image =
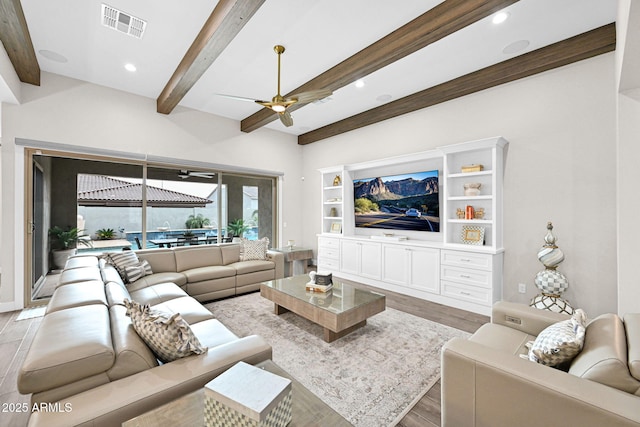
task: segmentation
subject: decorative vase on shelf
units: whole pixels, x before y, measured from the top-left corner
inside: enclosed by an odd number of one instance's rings
[[[481,183],[465,183],[464,186],[464,195],[467,196],[476,196],[480,195],[480,191]]]
[[[545,269],[537,273],[534,281],[541,293],[535,296],[531,301],[530,306],[551,311],[572,315],[574,310],[568,302],[561,297],[561,294],[568,288],[569,284],[567,279],[562,273],[557,270],[557,266],[564,260],[564,254],[555,243],[557,239],[552,233],[553,227],[552,223],[548,221],[547,228],[547,233],[544,238],[545,244],[538,252],[537,256],[539,261],[545,266]]]

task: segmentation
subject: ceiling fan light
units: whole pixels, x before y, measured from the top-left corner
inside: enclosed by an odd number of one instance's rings
[[[280,113],[285,111],[286,109],[286,107],[282,105],[274,105],[270,108],[274,111]]]

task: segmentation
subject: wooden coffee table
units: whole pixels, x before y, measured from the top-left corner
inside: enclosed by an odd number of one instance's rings
[[[275,374],[292,380],[292,420],[288,427],[326,426],[347,427],[353,427],[350,423],[272,361],[268,360],[255,365]],[[204,426],[204,404],[205,396],[204,387],[123,423],[122,427],[195,427]]]
[[[361,289],[333,278],[333,289],[326,293],[311,292],[305,291],[305,286],[309,279],[308,275],[299,275],[291,277],[261,283],[260,289],[261,295],[274,303],[274,312],[278,315],[290,311],[319,325],[324,328],[324,340],[329,343],[367,324],[366,319],[385,310],[385,296],[371,291]]]

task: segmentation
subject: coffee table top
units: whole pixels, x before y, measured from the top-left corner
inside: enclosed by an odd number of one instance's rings
[[[364,289],[357,288],[334,277],[333,280],[333,288],[327,293],[306,291],[305,286],[310,280],[309,275],[297,275],[290,277],[264,282],[263,281],[262,285],[272,288],[297,299],[304,301],[324,310],[338,314],[367,305],[377,300],[384,299],[384,295]]]

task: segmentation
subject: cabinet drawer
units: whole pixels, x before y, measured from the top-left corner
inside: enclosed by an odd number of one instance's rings
[[[339,261],[340,260],[327,258],[319,257],[317,262],[318,264],[318,270],[321,271],[325,270],[332,271],[337,271],[339,268]]]
[[[467,252],[445,250],[441,250],[441,264],[487,270],[492,270],[492,255],[488,254],[482,254]]]
[[[468,285],[491,289],[492,284],[492,273],[489,271],[478,270],[467,268],[462,268],[445,265],[441,265],[441,279],[459,283],[463,283]]]
[[[319,257],[326,258],[328,258],[338,260],[339,258],[339,253],[340,255],[339,249],[333,248],[323,247],[319,247],[318,250]]]
[[[319,237],[318,240],[318,246],[323,247],[339,249],[340,245],[340,241],[339,239],[324,237]]]
[[[452,282],[442,281],[442,287],[441,294],[450,297],[471,302],[488,306],[491,306],[491,290],[489,289],[480,288]]]

